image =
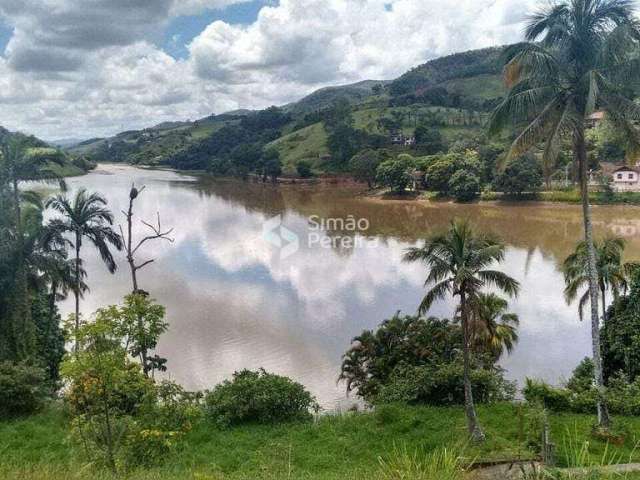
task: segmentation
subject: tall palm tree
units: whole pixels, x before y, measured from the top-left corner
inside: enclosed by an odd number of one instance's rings
[[[594,244],[596,255],[596,267],[598,286],[602,302],[602,314],[604,319],[607,311],[606,298],[606,291],[612,290],[614,297],[618,297],[620,291],[627,288],[626,272],[627,268],[623,263],[622,258],[626,243],[624,239],[617,237],[607,237],[600,242],[596,240]],[[584,307],[590,300],[588,287],[589,283],[588,260],[588,254],[586,242],[582,241],[577,245],[575,251],[566,258],[563,264],[563,271],[566,285],[565,292],[565,298],[569,304],[575,300],[583,286],[588,288],[579,300],[579,315],[582,320]]]
[[[601,426],[609,425],[609,417],[603,397],[604,390],[599,332],[598,288],[595,250],[593,240],[588,183],[588,162],[585,137],[586,118],[597,109],[605,111],[608,119],[618,128],[626,133],[632,150],[637,149],[640,143],[633,122],[640,119],[640,106],[634,103],[627,94],[629,87],[640,76],[640,59],[637,54],[640,43],[640,29],[634,13],[632,0],[560,0],[547,6],[531,16],[525,31],[526,41],[508,50],[505,68],[505,79],[510,91],[493,113],[490,124],[490,133],[496,133],[511,125],[521,129],[508,154],[507,160],[523,153],[538,144],[544,144],[544,162],[552,165],[558,156],[563,138],[570,137],[580,180],[588,270],[593,358],[596,381],[601,393],[598,403],[598,419]]]
[[[75,250],[74,277],[76,283],[73,289],[75,300],[75,328],[78,329],[80,318],[80,308],[79,304],[82,291],[82,261],[80,256],[83,238],[87,238],[97,249],[109,272],[114,273],[117,266],[110,249],[110,245],[121,251],[124,245],[121,236],[112,228],[113,222],[113,215],[110,210],[106,208],[107,200],[97,193],[88,194],[86,189],[79,189],[72,202],[67,196],[59,195],[48,200],[47,206],[60,213],[61,217],[52,219],[47,226],[47,231],[50,236],[68,233],[72,235],[71,244]]]
[[[434,302],[447,296],[459,297],[459,308],[463,337],[464,389],[467,424],[471,438],[476,441],[483,441],[484,434],[478,422],[473,399],[470,377],[470,358],[473,339],[471,325],[473,312],[471,308],[477,300],[483,287],[494,287],[503,291],[510,296],[516,296],[519,290],[519,283],[504,273],[490,268],[493,264],[501,262],[504,258],[505,246],[490,238],[476,234],[466,221],[454,221],[448,231],[444,234],[435,236],[427,240],[424,246],[408,249],[404,257],[407,262],[422,262],[430,269],[424,286],[431,286],[419,307],[419,315],[427,312]]]
[[[25,263],[25,239],[21,206],[24,194],[19,187],[20,182],[26,180],[45,180],[58,177],[50,167],[52,163],[62,164],[64,160],[64,154],[48,147],[34,138],[18,134],[5,134],[0,139],[0,181],[3,189],[10,192],[11,203],[9,228],[13,230],[12,237],[12,257],[13,270],[10,288],[12,289],[10,312],[11,321],[12,351],[10,355],[15,359],[25,359],[33,356],[35,347],[34,327],[31,316],[28,276]],[[61,186],[65,183],[60,180]]]
[[[519,324],[519,318],[517,314],[508,312],[508,301],[493,293],[480,293],[470,307],[472,317],[471,326],[473,345],[479,350],[490,355],[493,361],[498,361],[504,352],[511,353],[519,339],[517,331]]]

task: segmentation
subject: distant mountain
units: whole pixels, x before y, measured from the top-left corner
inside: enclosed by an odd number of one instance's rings
[[[487,114],[505,94],[501,76],[501,55],[505,47],[497,47],[455,54],[429,61],[414,68],[392,81],[368,80],[346,85],[322,88],[295,102],[282,106],[280,110],[290,116],[290,123],[280,128],[280,137],[268,142],[279,151],[286,170],[291,171],[300,160],[309,160],[319,172],[324,167],[318,162],[329,153],[327,133],[322,122],[322,112],[339,100],[345,99],[352,105],[355,127],[370,134],[387,135],[389,120],[400,121],[399,128],[411,136],[420,117],[437,115],[442,123],[441,132],[447,141],[454,142],[465,136],[471,137],[479,133]],[[139,164],[170,164],[177,154],[193,159],[205,156],[216,150],[210,143],[241,143],[245,141],[240,124],[260,115],[260,111],[241,109],[222,114],[212,115],[193,121],[163,122],[147,129],[126,131],[109,138],[98,138],[84,141],[66,148],[70,153],[88,155],[95,161],[112,161]],[[200,165],[212,159],[201,158]]]
[[[360,102],[374,94],[374,90],[378,85],[382,87],[389,83],[388,81],[366,80],[357,83],[340,86],[328,87],[316,91],[296,102],[291,103],[282,107],[286,111],[293,114],[304,114],[324,109],[330,106],[338,99],[347,99],[350,103],[355,104]]]
[[[64,139],[59,139],[48,142],[51,146],[59,148],[67,148],[72,147],[81,143],[87,139],[69,138]]]

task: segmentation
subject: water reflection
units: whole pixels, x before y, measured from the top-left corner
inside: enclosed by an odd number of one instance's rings
[[[336,384],[341,355],[352,337],[365,328],[372,328],[398,311],[414,312],[421,297],[425,273],[419,265],[401,263],[402,251],[433,231],[445,228],[454,216],[467,217],[480,229],[497,234],[509,245],[504,269],[522,283],[522,295],[510,306],[521,318],[520,342],[514,353],[502,362],[512,379],[536,376],[555,381],[566,375],[589,350],[589,327],[579,322],[574,307],[566,306],[562,297],[563,283],[557,266],[581,237],[580,208],[571,206],[468,206],[377,200],[354,196],[354,190],[334,188],[283,187],[196,178],[165,171],[144,170],[123,166],[102,166],[99,171],[70,181],[72,188],[82,186],[105,193],[115,213],[125,208],[131,182],[148,187],[137,202],[136,215],[151,220],[159,210],[165,226],[174,227],[175,243],[150,242],[143,255],[157,260],[140,273],[140,285],[166,305],[171,328],[160,344],[160,355],[169,358],[169,375],[189,388],[207,388],[227,377],[236,369],[261,367],[296,378],[308,386],[326,408],[333,408],[344,400],[344,389]],[[366,232],[327,232],[332,236],[348,235],[366,238],[366,246],[330,249],[308,244],[309,216],[324,218],[367,218],[370,224]],[[117,303],[130,288],[125,263],[116,275],[109,275],[92,251],[86,250],[91,292],[81,307],[87,313],[102,305]],[[629,240],[628,254],[635,259],[640,251],[637,208],[601,207],[593,209],[597,234],[625,232]],[[299,252],[284,260],[262,236],[262,223],[276,215],[282,215],[282,223],[301,238]],[[446,316],[452,313],[452,304],[442,301],[434,306],[432,314]],[[68,301],[63,310],[70,313],[72,306]]]

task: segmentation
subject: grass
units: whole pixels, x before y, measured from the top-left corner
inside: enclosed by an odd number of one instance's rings
[[[61,177],[68,177],[79,176],[83,175],[87,173],[86,171],[74,165],[69,162],[63,165],[51,164],[50,169],[57,175]]]
[[[317,163],[319,156],[329,153],[327,145],[327,135],[322,123],[317,123],[281,137],[270,144],[279,151],[285,171],[289,173],[295,171],[295,165],[302,160],[310,160]]]
[[[506,196],[498,192],[483,192],[481,196],[481,200],[486,201],[498,201],[502,200],[511,201],[539,201],[580,204],[581,200],[580,191],[573,189],[569,190],[545,191],[534,195],[530,194],[525,194],[520,197]],[[640,205],[640,192],[633,192],[615,193],[612,198],[607,198],[601,193],[592,191],[590,194],[590,200],[592,204],[598,204],[602,205],[613,204],[617,204]]]
[[[426,455],[445,447],[464,452],[466,460],[491,461],[518,458],[532,458],[535,452],[526,447],[526,422],[513,404],[480,406],[479,415],[487,434],[487,441],[479,446],[467,445],[463,408],[410,407],[386,406],[373,413],[354,413],[321,417],[317,423],[275,425],[275,426],[251,425],[220,431],[205,421],[200,422],[186,437],[179,451],[172,455],[163,467],[154,470],[132,473],[124,478],[128,480],[165,479],[200,479],[205,480],[289,478],[316,480],[373,479],[382,473],[380,459],[388,465],[399,459],[393,453],[403,448],[410,455],[417,451]],[[68,421],[59,410],[51,409],[30,418],[0,423],[0,478],[12,480],[72,480],[76,478],[102,478],[93,474],[83,477],[89,467],[76,457],[68,439]],[[617,457],[640,462],[640,453],[634,450],[636,438],[628,438],[623,446],[613,447],[590,437],[593,416],[564,414],[551,416],[552,438],[557,444],[560,463],[570,464],[571,452],[563,449],[565,432],[575,431],[578,439],[589,439],[588,447],[580,454],[594,463],[601,459],[606,451]],[[640,418],[619,418],[618,423],[630,432],[640,432]]]

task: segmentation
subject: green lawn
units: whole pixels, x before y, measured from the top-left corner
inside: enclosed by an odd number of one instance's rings
[[[528,418],[518,407],[508,404],[479,407],[479,415],[487,434],[487,441],[481,446],[467,446],[463,408],[406,407],[386,407],[374,413],[352,413],[339,416],[324,416],[316,423],[269,426],[252,425],[220,431],[205,421],[200,422],[186,437],[180,449],[168,459],[165,466],[151,471],[139,472],[120,478],[135,479],[188,479],[192,480],[235,479],[275,479],[286,478],[327,480],[350,479],[377,479],[378,457],[388,458],[396,448],[405,448],[410,451],[428,452],[443,446],[459,449],[467,460],[494,460],[532,457],[535,453],[526,447]],[[49,410],[34,417],[0,424],[0,478],[11,480],[70,480],[84,478],[102,478],[75,456],[68,438],[67,420],[58,410]],[[580,442],[589,440],[589,456],[593,462],[598,462],[608,445],[589,436],[594,417],[567,414],[551,416],[552,438],[558,448],[558,458],[562,464],[566,454],[567,432],[578,432]],[[640,452],[634,452],[640,427],[640,418],[618,418],[616,424],[630,433],[623,446],[609,448],[609,452],[622,462],[640,461]]]

